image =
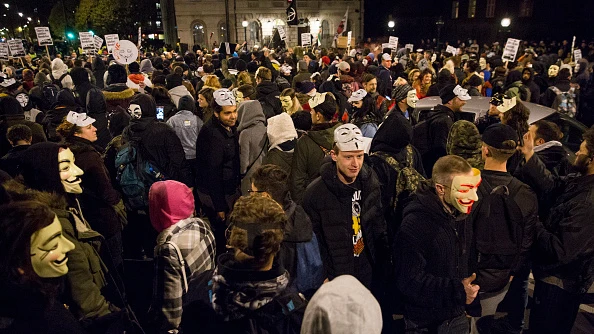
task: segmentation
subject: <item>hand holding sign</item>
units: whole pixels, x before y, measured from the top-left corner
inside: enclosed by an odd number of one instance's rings
[[[138,49],[136,45],[132,42],[127,40],[120,40],[114,45],[113,50],[113,56],[115,61],[120,64],[125,65],[129,64],[135,61],[138,56]]]

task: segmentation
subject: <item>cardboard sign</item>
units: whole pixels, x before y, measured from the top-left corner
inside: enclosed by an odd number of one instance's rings
[[[283,26],[278,26],[277,29],[278,32],[281,40],[285,41],[287,39],[286,34],[286,32]]]
[[[577,63],[581,58],[582,60],[582,53],[580,49],[576,49],[575,51],[574,49],[574,61]]]
[[[10,51],[10,55],[15,58],[22,57],[26,56],[26,52],[23,45],[22,40],[18,39],[19,40],[9,40],[8,42],[8,46]]]
[[[94,35],[89,32],[79,32],[79,36],[81,47],[84,53],[94,53],[95,49],[95,42],[93,36]]]
[[[118,34],[109,34],[104,36],[108,52],[109,53],[111,54],[114,46],[119,40],[119,38]]]
[[[514,62],[520,45],[520,40],[518,39],[508,38],[507,42],[503,51],[502,59],[503,61],[507,61]]]
[[[396,50],[398,45],[398,37],[390,36],[389,39],[390,48],[394,50]]]
[[[7,43],[0,43],[0,60],[8,61],[10,53],[9,52],[9,47]]]
[[[390,43],[382,43],[382,50],[387,49],[391,49],[392,47]]]
[[[125,65],[130,64],[135,61],[138,56],[138,49],[136,45],[132,42],[127,40],[120,40],[114,45],[113,50],[113,56],[115,61],[120,64]]]
[[[35,27],[35,31],[38,41],[38,45],[41,46],[46,46],[53,45],[53,40],[50,32],[49,27]]]
[[[452,54],[452,55],[456,55],[457,53],[457,49],[454,47],[450,45],[448,45],[446,49],[446,52]]]
[[[309,33],[302,33],[301,36],[301,45],[305,47],[306,46],[311,46],[311,34]]]
[[[101,48],[103,43],[103,39],[100,37],[96,35],[94,37],[94,41],[96,50],[100,50]]]
[[[412,44],[405,44],[405,48],[408,49],[409,49],[410,52],[413,52],[414,45]]]
[[[350,48],[351,47],[352,31],[348,31],[347,34],[347,48]]]

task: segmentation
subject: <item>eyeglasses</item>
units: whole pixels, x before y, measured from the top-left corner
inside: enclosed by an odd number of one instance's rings
[[[255,190],[249,189],[247,190],[249,194],[254,193],[264,193],[267,191],[259,190]]]

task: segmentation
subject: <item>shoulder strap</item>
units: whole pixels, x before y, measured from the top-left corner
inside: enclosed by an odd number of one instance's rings
[[[265,142],[260,152],[253,162],[251,162],[248,166],[244,175],[248,173],[253,166],[258,160],[266,148],[268,144],[268,137],[265,133]]]
[[[186,272],[186,263],[178,246],[173,242],[169,240],[164,243],[170,245],[175,249],[178,258],[181,264],[181,268],[184,285],[184,292],[188,292],[188,284]]]
[[[554,93],[558,95],[562,93],[560,89],[555,86],[551,86],[550,88]]]

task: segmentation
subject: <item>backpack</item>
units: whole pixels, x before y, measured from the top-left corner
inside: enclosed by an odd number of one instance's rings
[[[266,119],[277,115],[281,113],[282,111],[282,106],[278,97],[273,94],[270,94],[266,96],[259,99],[259,101],[262,107],[264,115],[265,115]]]
[[[519,206],[512,196],[519,191],[523,183],[514,177],[508,185],[501,185],[494,188],[483,178],[478,190],[480,200],[472,210],[474,235],[475,239],[477,256],[477,279],[483,292],[493,292],[501,290],[509,281],[510,271],[517,263],[523,238],[523,232],[525,223],[524,218]],[[507,273],[502,276],[502,272]]]
[[[44,83],[41,89],[42,100],[38,102],[40,103],[39,108],[44,111],[50,110],[57,102],[57,97],[59,92],[59,88],[55,85],[50,83]]]
[[[527,86],[523,84],[519,83],[519,84],[515,83],[504,93],[507,95],[511,97],[516,97],[525,102],[530,102],[531,97],[531,93]]]
[[[312,239],[308,242],[301,242],[296,244],[296,273],[294,282],[297,288],[297,291],[306,292],[311,290],[315,291],[320,287],[324,280],[323,273],[323,265],[320,253],[319,246],[315,233],[312,233]]]
[[[139,144],[137,140],[133,140],[123,145],[117,152],[115,160],[115,166],[117,170],[116,180],[118,183],[124,196],[126,206],[129,210],[140,211],[148,209],[148,195],[150,187],[154,182],[161,181],[166,179],[155,164],[143,158]]]
[[[68,74],[69,73],[65,73],[61,75],[58,79],[55,78],[51,72],[50,74],[50,78],[52,82],[52,84],[60,88],[60,89],[64,88],[62,85],[62,81]]]
[[[571,87],[567,92],[563,92],[555,86],[551,86],[550,88],[556,95],[556,96],[552,105],[551,108],[556,110],[561,113],[568,115],[570,117],[574,118],[577,112],[577,108],[575,88]]]
[[[442,113],[435,113],[435,114],[425,119],[420,121],[413,126],[413,132],[412,145],[418,150],[421,155],[428,153],[431,149],[431,136],[430,129],[432,121],[442,116]]]
[[[274,298],[264,306],[252,312],[247,312],[245,317],[249,324],[245,332],[254,333],[276,333],[299,334],[308,302],[302,294],[285,290],[285,292]]]

